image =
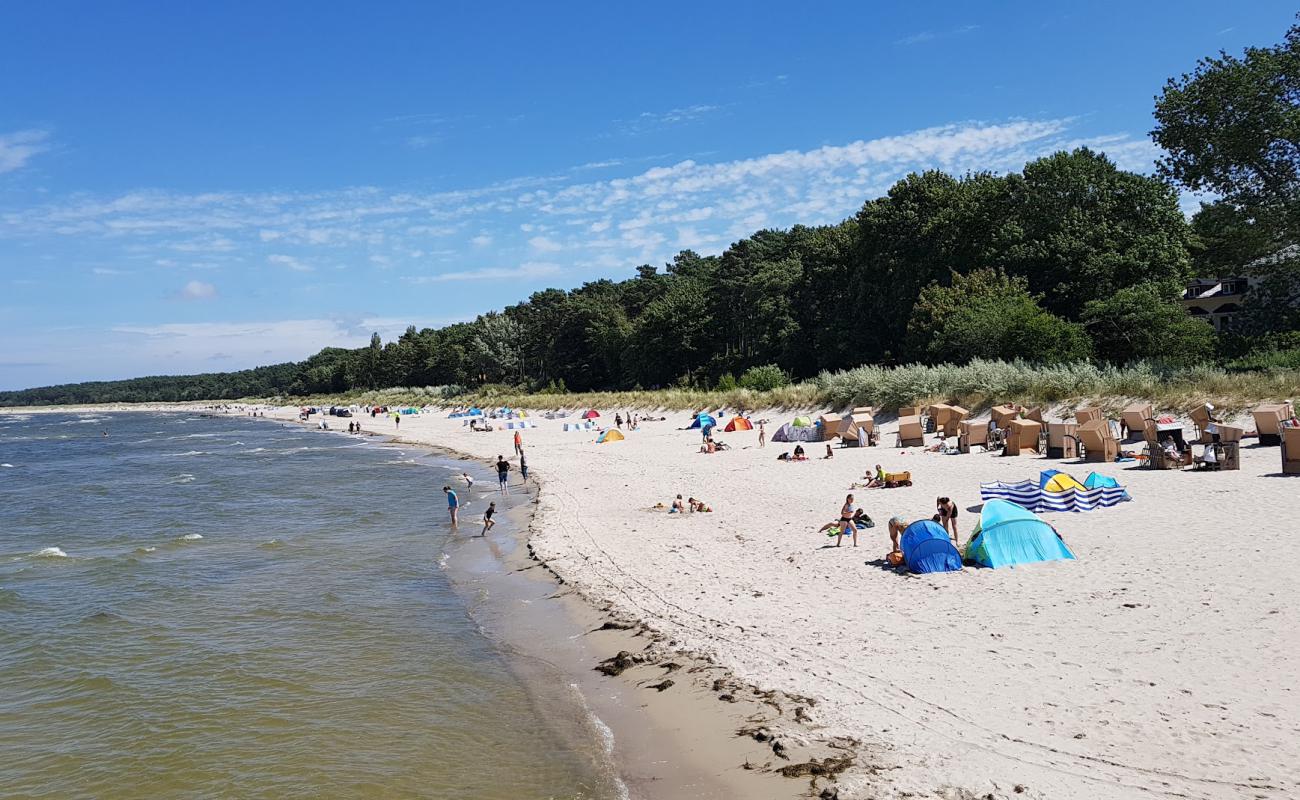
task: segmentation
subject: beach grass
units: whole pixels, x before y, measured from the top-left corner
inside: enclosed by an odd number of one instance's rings
[[[975,360],[963,365],[863,366],[843,371],[824,372],[813,379],[769,390],[684,388],[572,393],[534,393],[500,386],[449,392],[446,387],[398,387],[341,394],[275,399],[309,404],[452,405],[505,406],[549,410],[586,408],[691,411],[702,409],[805,409],[819,407],[844,408],[866,404],[889,412],[905,405],[952,401],[975,411],[1003,401],[1032,405],[1071,405],[1094,404],[1113,408],[1135,400],[1151,401],[1160,411],[1180,412],[1207,401],[1226,411],[1239,411],[1261,402],[1286,400],[1300,396],[1300,369],[1281,368],[1234,373],[1217,366],[1171,367],[1145,362],[1118,367],[1081,362],[1045,366],[1021,362]]]

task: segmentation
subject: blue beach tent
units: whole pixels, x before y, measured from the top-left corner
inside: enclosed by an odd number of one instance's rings
[[[1054,560],[1073,560],[1075,556],[1058,536],[1053,528],[1030,511],[1009,501],[993,499],[985,502],[975,530],[966,550],[966,557],[982,565],[994,568]]]
[[[909,570],[914,573],[925,573],[955,571],[963,569],[960,555],[949,539],[948,533],[937,523],[931,520],[922,520],[910,524],[905,530],[900,540],[900,547]]]
[[[708,426],[716,426],[716,421],[714,417],[706,413],[699,413],[695,418],[689,427],[692,429]]]

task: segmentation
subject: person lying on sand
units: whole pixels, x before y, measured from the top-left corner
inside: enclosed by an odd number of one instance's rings
[[[855,529],[862,530],[875,526],[869,516],[867,516],[862,508],[857,508],[852,519]],[[835,520],[822,526],[817,533],[822,533],[841,528],[841,520]],[[837,534],[832,533],[827,535],[833,536]]]
[[[939,431],[937,440],[934,444],[924,450],[930,452],[945,453],[947,449],[946,438],[945,434]]]

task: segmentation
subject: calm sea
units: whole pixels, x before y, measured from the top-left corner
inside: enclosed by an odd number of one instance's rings
[[[133,413],[123,415],[0,415],[0,794],[6,797],[294,797],[563,798],[604,796],[600,760],[584,737],[560,729],[493,642],[485,638],[438,562],[451,541],[440,487],[466,465],[355,438],[236,417]],[[481,474],[462,527],[476,534],[489,476]]]

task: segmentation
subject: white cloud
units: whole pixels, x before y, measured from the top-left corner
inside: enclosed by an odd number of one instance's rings
[[[112,268],[96,267],[91,270],[94,275],[103,276],[118,276],[130,274],[130,271],[123,270]]]
[[[528,240],[530,247],[541,252],[556,252],[563,249],[563,245],[548,237],[544,236],[535,236]]]
[[[486,247],[492,244],[493,240],[492,236],[485,234],[480,234],[470,239],[470,243],[476,247]]]
[[[526,279],[555,276],[563,271],[558,264],[542,262],[527,262],[516,267],[496,268],[486,268],[471,270],[450,272],[424,276],[414,276],[407,278],[408,282],[419,284],[436,283],[452,281],[497,280],[512,279]]]
[[[282,266],[294,271],[305,272],[310,272],[314,270],[312,266],[302,262],[297,258],[293,256],[282,254],[272,254],[267,257],[267,262],[278,266]]]
[[[191,300],[201,300],[214,298],[217,294],[216,287],[212,284],[196,280],[190,280],[180,290],[179,295],[182,299]]]
[[[24,130],[6,134],[0,134],[0,174],[17,170],[25,167],[32,157],[50,149],[48,132],[39,130]]]

